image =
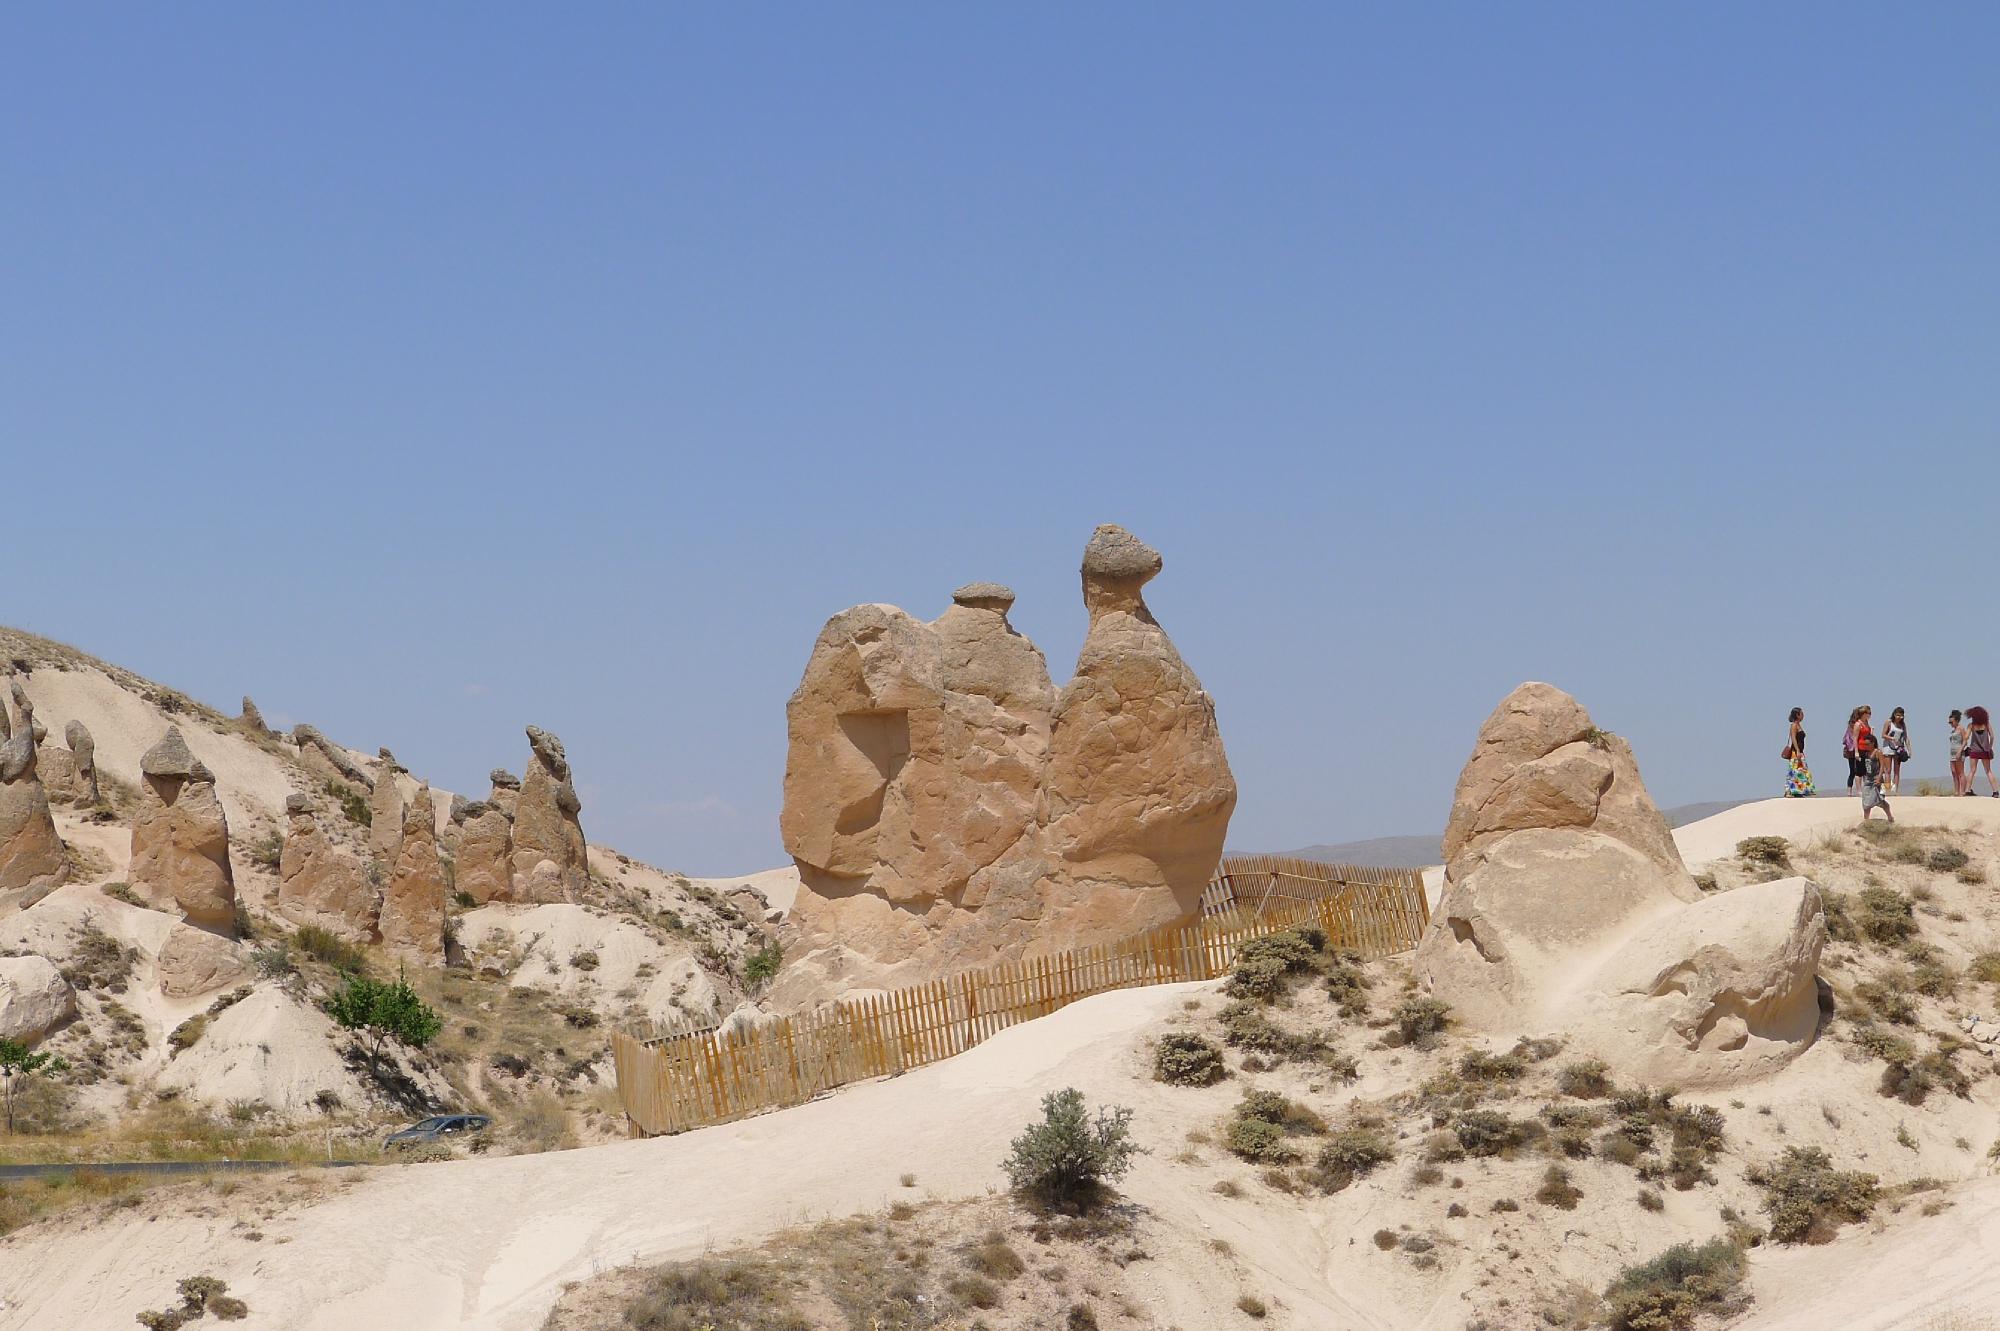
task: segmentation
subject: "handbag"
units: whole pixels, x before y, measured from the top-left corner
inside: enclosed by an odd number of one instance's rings
[[[1794,751],[1791,745],[1787,745],[1781,751],[1781,759],[1790,762],[1794,757]]]

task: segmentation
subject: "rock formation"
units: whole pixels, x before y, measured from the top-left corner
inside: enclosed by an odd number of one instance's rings
[[[488,800],[506,812],[511,820],[516,810],[521,784],[520,779],[504,769],[495,768],[488,774],[492,789]]]
[[[225,811],[216,790],[214,774],[193,755],[177,725],[141,758],[142,792],[133,827],[129,876],[131,887],[156,908],[178,909],[188,921],[202,928],[234,936],[235,892]]]
[[[446,887],[436,845],[435,808],[428,785],[422,785],[403,811],[401,840],[381,903],[379,929],[383,946],[394,956],[425,965],[441,965],[445,959],[444,938]]]
[[[1091,624],[1073,677],[1056,702],[1044,803],[1048,843],[1078,890],[1072,909],[1090,917],[1078,927],[1094,936],[1127,935],[1192,916],[1220,858],[1237,791],[1220,738],[1213,701],[1144,604],[1142,589],[1163,567],[1160,555],[1118,526],[1101,526],[1086,547],[1081,582]]]
[[[1039,650],[1007,622],[1013,592],[997,583],[968,583],[938,620],[927,624],[890,605],[861,605],[835,615],[822,630],[787,710],[789,745],[781,833],[803,884],[792,916],[805,969],[876,983],[917,980],[1006,958],[1117,939],[1191,917],[1220,853],[1235,794],[1210,700],[1145,607],[1139,588],[1161,568],[1159,556],[1120,528],[1104,526],[1086,549],[1082,580],[1093,624],[1073,681],[1058,694]],[[811,976],[778,992],[780,1003],[802,998]]]
[[[0,957],[0,1037],[33,1045],[76,1015],[76,999],[71,987],[54,963],[40,955]]]
[[[277,909],[280,915],[297,925],[316,925],[352,941],[364,943],[377,941],[382,891],[371,880],[364,864],[332,843],[319,825],[312,799],[299,793],[287,798],[288,828],[280,858]]]
[[[501,789],[497,782],[491,799],[466,805],[458,821],[458,834],[455,855],[455,887],[478,903],[513,900],[512,881],[512,817],[500,803]]]
[[[51,796],[66,799],[77,805],[96,805],[102,800],[96,764],[94,739],[82,721],[73,719],[65,727],[66,750],[48,746],[39,751],[38,769],[45,787]]]
[[[48,796],[38,776],[38,731],[32,706],[18,677],[10,680],[10,690],[17,717],[10,722],[5,704],[0,701],[0,907],[30,904],[61,884],[67,878],[67,858],[50,810]]]
[[[517,900],[539,903],[576,901],[588,883],[586,845],[579,818],[580,804],[560,739],[531,725],[526,731],[532,756],[515,802],[511,838],[513,891]]]
[[[269,735],[273,733],[266,723],[253,699],[248,695],[243,695],[241,702],[241,710],[239,720],[244,728],[258,735]]]
[[[168,998],[179,999],[193,997],[251,979],[252,969],[239,943],[182,923],[173,927],[161,947],[158,965],[161,992]]]
[[[1501,1034],[1561,1032],[1630,1076],[1695,1088],[1761,1075],[1798,1053],[1817,1031],[1816,966],[1825,930],[1818,892],[1803,879],[1789,879],[1706,899],[1693,882],[1623,740],[1599,730],[1576,700],[1544,683],[1518,687],[1487,719],[1458,783],[1444,841],[1447,864],[1441,903],[1415,958],[1419,975],[1466,1026]]]
[[[345,750],[333,744],[313,726],[300,724],[293,727],[292,735],[299,751],[301,762],[321,780],[339,780],[365,791],[373,791],[374,779]]]
[[[400,847],[404,817],[404,801],[398,774],[402,770],[388,749],[382,748],[370,800],[369,849],[371,857],[385,865],[394,864]]]

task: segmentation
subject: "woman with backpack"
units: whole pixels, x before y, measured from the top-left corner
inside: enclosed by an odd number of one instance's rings
[[[1910,756],[1909,737],[1905,709],[1899,706],[1894,708],[1884,728],[1881,746],[1886,793],[1899,795],[1901,769]]]
[[[1788,764],[1785,797],[1812,797],[1817,791],[1805,754],[1805,730],[1803,724],[1803,708],[1794,706],[1790,711],[1788,741],[1781,754]]]
[[[1948,715],[1948,754],[1954,795],[1964,795],[1970,793],[1965,778],[1965,753],[1967,745],[1967,733],[1962,721],[1962,712],[1954,708]]]
[[[1967,762],[1965,794],[1970,795],[1977,793],[1973,789],[1980,766],[1984,764],[1993,795],[2000,798],[2000,779],[1995,779],[1992,764],[1995,753],[1995,738],[1987,710],[1979,705],[1967,709],[1968,730],[1966,756]]]

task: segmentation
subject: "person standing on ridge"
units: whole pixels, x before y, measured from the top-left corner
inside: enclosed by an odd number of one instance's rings
[[[1899,794],[1902,768],[1910,755],[1909,737],[1905,709],[1900,706],[1894,708],[1884,728],[1881,744],[1881,756],[1885,770],[1885,789],[1887,794]]]
[[[1864,821],[1869,821],[1875,808],[1881,808],[1888,822],[1894,823],[1894,817],[1882,787],[1884,767],[1875,739],[1864,721],[1857,735],[1857,752],[1860,769],[1860,790]]]
[[[1859,779],[1860,771],[1857,749],[1857,729],[1867,709],[1859,706],[1851,710],[1849,721],[1843,735],[1842,751],[1848,765],[1847,789],[1853,789]]]
[[[1968,732],[1965,795],[1975,794],[1974,786],[1980,766],[1984,764],[1993,795],[2000,798],[2000,779],[1995,778],[1992,763],[1995,753],[1995,738],[1987,710],[1982,706],[1974,706],[1967,709]]]
[[[1788,741],[1781,756],[1789,762],[1785,793],[1787,797],[1812,797],[1816,792],[1815,784],[1806,760],[1805,740],[1806,735],[1803,723],[1803,708],[1794,706],[1790,711]]]
[[[1948,715],[1948,754],[1952,781],[1952,795],[1964,795],[1970,793],[1965,778],[1965,752],[1967,745],[1967,733],[1962,721],[1962,712],[1954,708]]]

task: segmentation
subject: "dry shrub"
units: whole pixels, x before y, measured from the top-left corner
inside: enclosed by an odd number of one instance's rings
[[[1770,1236],[1777,1242],[1818,1244],[1832,1241],[1840,1225],[1866,1220],[1879,1196],[1878,1177],[1872,1173],[1834,1170],[1829,1155],[1816,1147],[1789,1147],[1776,1161],[1747,1170],[1748,1179],[1766,1192],[1764,1208],[1771,1216]]]
[[[1715,1239],[1698,1247],[1689,1243],[1677,1244],[1648,1261],[1628,1268],[1605,1290],[1610,1326],[1617,1331],[1674,1331],[1691,1326],[1698,1315],[1726,1310],[1732,1303],[1744,1272],[1744,1258],[1736,1246],[1725,1239]]]

